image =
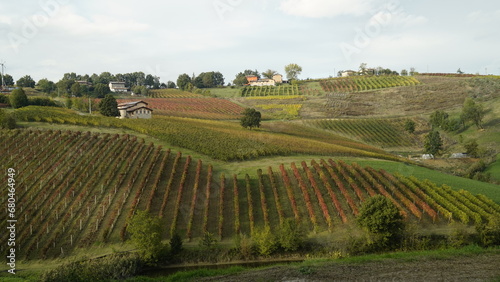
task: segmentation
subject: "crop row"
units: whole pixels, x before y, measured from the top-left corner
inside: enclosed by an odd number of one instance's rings
[[[332,131],[346,136],[364,141],[364,142],[385,147],[411,146],[415,142],[413,138],[404,131],[404,121],[399,119],[334,119],[330,120],[320,120],[310,121],[309,124],[315,127]]]
[[[294,85],[281,85],[279,86],[246,86],[241,89],[241,96],[244,97],[272,96],[292,96],[303,95],[298,86]]]
[[[320,84],[324,91],[330,93],[339,93],[354,92],[378,89],[402,86],[407,86],[416,85],[420,83],[415,77],[411,76],[394,76],[357,76],[342,78],[337,78],[322,80],[320,80]]]
[[[258,227],[267,226],[274,230],[289,217],[303,223],[313,232],[331,231],[340,228],[346,223],[353,222],[366,198],[381,194],[390,199],[398,208],[407,220],[428,223],[458,221],[471,224],[484,222],[500,214],[500,206],[489,199],[417,179],[340,161],[324,160],[279,165],[279,169],[256,170],[256,177],[232,175],[230,182],[224,174],[212,175],[216,172],[211,166],[198,161],[193,166],[190,156],[183,157],[181,153],[174,154],[126,135],[94,134],[86,132],[42,131],[17,130],[12,132],[0,131],[0,162],[2,170],[7,167],[22,168],[17,176],[19,227],[19,257],[30,259],[64,257],[79,248],[86,248],[98,242],[117,243],[128,238],[125,226],[135,210],[147,210],[154,215],[160,216],[166,240],[176,233],[188,240],[199,238],[208,231],[225,240],[239,233],[249,234]],[[5,212],[0,218],[5,225],[6,219]],[[0,246],[1,251],[6,251],[6,246]],[[0,239],[7,240],[5,232]],[[7,201],[4,194],[0,200]],[[38,158],[29,158],[34,153]]]

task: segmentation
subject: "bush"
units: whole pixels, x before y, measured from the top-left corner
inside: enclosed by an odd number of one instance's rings
[[[404,226],[403,217],[397,207],[387,198],[381,195],[377,195],[366,200],[361,207],[357,220],[358,225],[368,231],[371,236],[369,244],[370,242],[376,250],[393,249],[397,246],[395,244],[401,239],[404,231]]]
[[[1,104],[5,104],[10,105],[10,101],[8,97],[6,95],[0,94],[0,102]]]
[[[29,102],[27,96],[22,88],[18,88],[18,89],[13,90],[11,94],[10,95],[10,104],[13,108],[17,109],[18,108],[24,107],[29,105]]]
[[[265,226],[264,228],[256,228],[252,234],[252,238],[260,255],[267,256],[271,255],[276,249],[277,245],[276,243],[276,239],[275,235],[271,232],[271,230],[269,226]]]
[[[306,233],[302,226],[298,225],[293,218],[288,218],[290,219],[285,220],[282,225],[279,232],[278,238],[278,242],[281,248],[282,248],[286,251],[295,251],[301,248],[304,244],[306,240]]]
[[[134,216],[128,221],[127,231],[131,234],[131,239],[132,241],[140,251],[145,262],[152,263],[157,262],[164,251],[165,247],[162,243],[161,232],[160,218],[151,216],[148,212],[138,210]]]
[[[478,234],[479,238],[479,242],[483,247],[500,246],[500,217],[496,216],[497,217],[491,217],[487,222],[480,225],[476,226],[476,230]]]
[[[139,256],[131,253],[122,253],[120,254],[115,254],[101,258],[90,260],[73,262],[64,264],[52,270],[45,272],[41,277],[40,281],[84,281],[123,280],[138,274],[141,271],[143,264]]]
[[[202,248],[207,249],[211,249],[217,246],[217,240],[213,234],[209,232],[205,232],[199,242],[199,246]]]
[[[53,100],[49,98],[41,97],[37,97],[33,98],[30,98],[29,101],[29,105],[40,106],[47,106],[56,107],[60,107],[60,105]]]

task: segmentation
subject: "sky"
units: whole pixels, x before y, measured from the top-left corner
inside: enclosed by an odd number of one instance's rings
[[[101,0],[24,0],[0,2],[0,61],[5,64],[5,72],[17,79],[28,74],[36,81],[47,78],[56,82],[66,73],[97,74],[107,71],[114,74],[140,71],[158,76],[162,82],[175,81],[181,73],[195,74],[217,70],[224,75],[226,83],[232,81],[239,72],[250,69],[262,72],[271,69],[284,74],[284,67],[292,62],[300,65],[303,70],[299,78],[324,78],[336,75],[338,71],[350,69],[357,70],[362,62],[369,67],[383,67],[398,71],[414,68],[419,72],[440,72],[455,73],[460,68],[464,73],[500,75],[500,5],[498,0],[454,1],[408,0],[185,0],[180,1],[164,0],[123,1]]]

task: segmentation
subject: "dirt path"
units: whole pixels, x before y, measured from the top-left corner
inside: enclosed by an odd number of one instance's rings
[[[357,263],[334,263],[317,266],[279,266],[261,270],[252,270],[235,275],[214,277],[201,281],[292,281],[296,282],[303,281],[494,281],[500,278],[500,254],[483,255],[464,257],[458,257],[447,259],[420,259],[410,262],[400,262],[390,259],[379,262]]]

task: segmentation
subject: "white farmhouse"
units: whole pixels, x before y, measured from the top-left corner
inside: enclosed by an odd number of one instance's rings
[[[152,116],[153,109],[147,107],[148,103],[147,103],[143,101],[133,101],[135,102],[130,102],[118,104],[118,109],[120,113],[120,119],[129,118],[135,119],[139,118],[146,119],[150,119]]]
[[[127,92],[128,90],[125,86],[125,82],[110,82],[109,85],[110,91],[113,92],[117,93],[118,92]]]

